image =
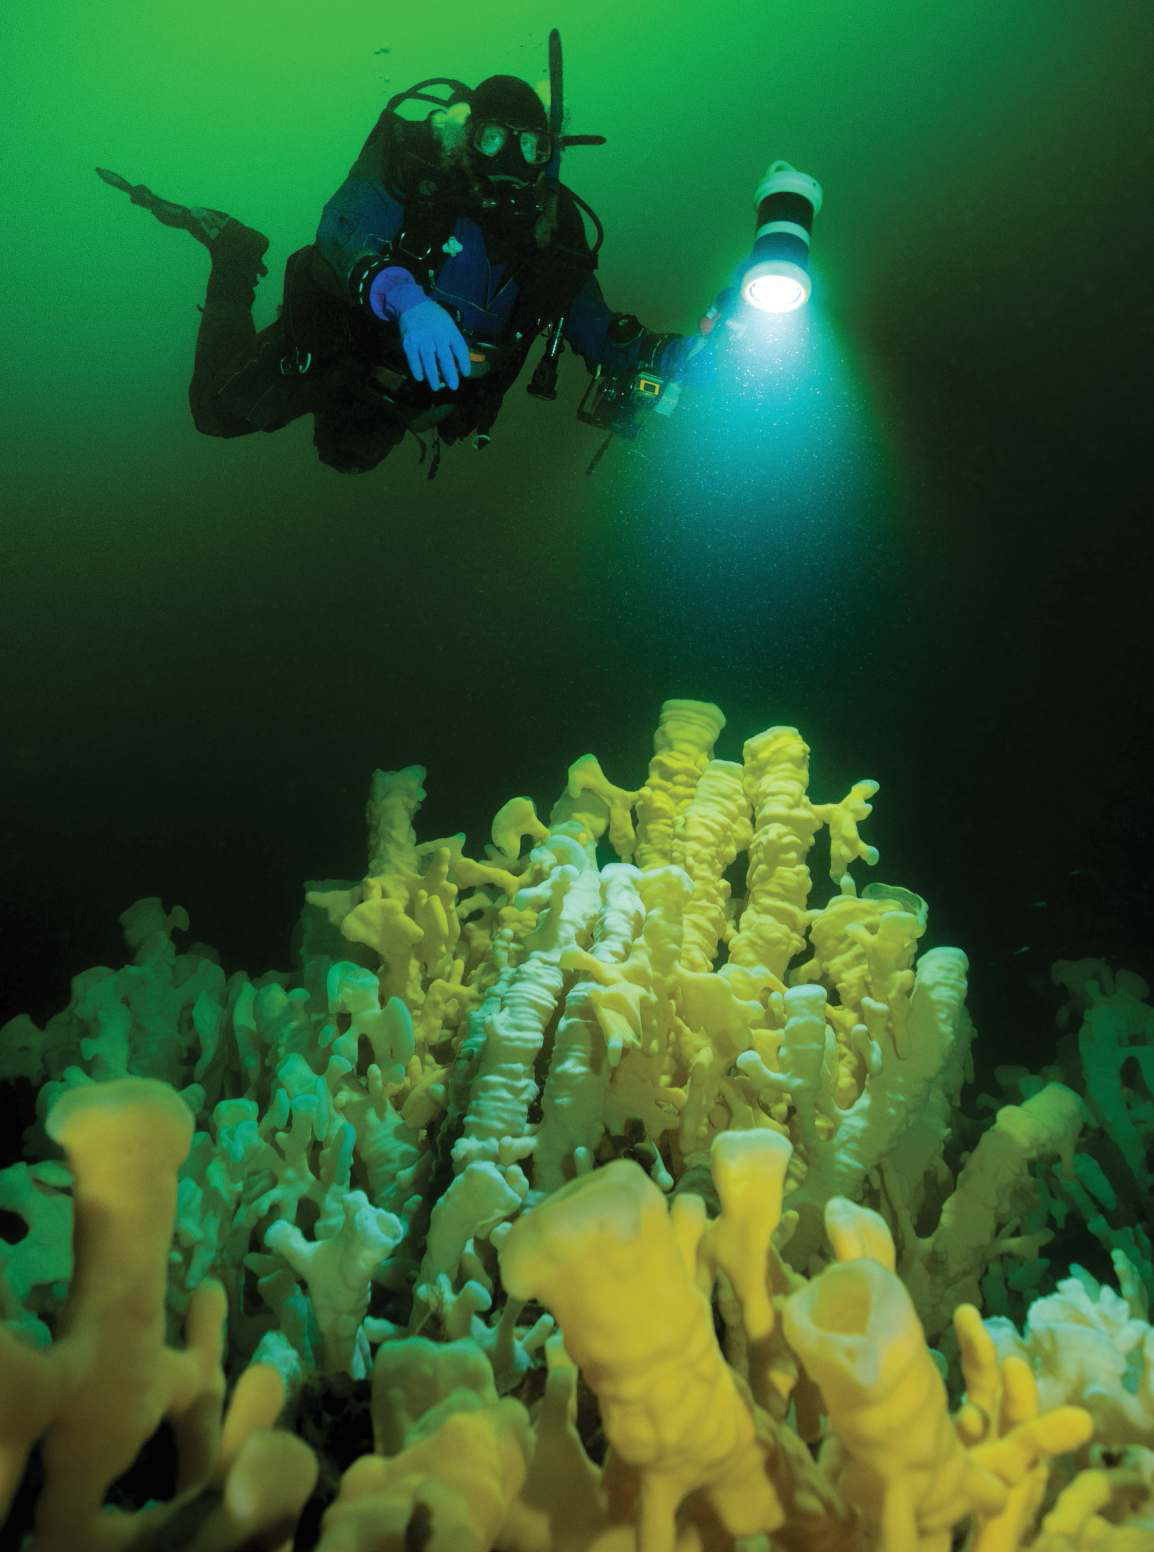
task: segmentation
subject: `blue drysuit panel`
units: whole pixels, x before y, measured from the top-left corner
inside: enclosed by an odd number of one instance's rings
[[[315,246],[339,282],[342,293],[347,296],[350,272],[359,259],[380,253],[404,226],[405,208],[378,180],[363,175],[358,165],[323,209]],[[508,325],[519,290],[516,281],[505,279],[506,266],[490,262],[479,225],[467,216],[459,216],[453,234],[461,250],[445,258],[430,296],[459,315],[463,329],[483,340],[499,340]],[[631,371],[637,367],[644,340],[623,348],[608,343],[607,335],[612,314],[605,301],[595,275],[591,275],[566,315],[565,339],[592,372],[600,365],[608,372]],[[678,337],[667,346],[662,365],[668,367],[670,350],[680,351],[683,343]]]

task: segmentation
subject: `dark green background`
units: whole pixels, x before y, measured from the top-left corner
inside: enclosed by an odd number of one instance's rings
[[[546,812],[572,759],[592,749],[617,783],[641,783],[662,698],[716,699],[731,719],[719,753],[773,722],[799,725],[814,750],[814,797],[836,797],[859,775],[882,783],[869,837],[883,852],[877,877],[917,889],[932,902],[930,938],[971,952],[978,1018],[1024,1035],[1033,1013],[1013,1000],[1055,953],[1107,952],[1141,965],[1148,940],[1151,541],[1148,527],[1151,327],[1149,8],[1144,0],[805,0],[805,4],[439,6],[208,4],[186,7],[12,3],[3,22],[6,84],[3,555],[5,1012],[57,1010],[76,970],[123,959],[116,914],[145,893],[183,904],[230,969],[284,967],[304,879],[358,874],[364,862],[362,810],[372,769],[420,762],[430,770],[421,837],[463,830],[478,853],[498,805],[524,791]],[[373,476],[341,477],[315,462],[306,421],[276,436],[215,443],[193,432],[184,399],[208,258],[94,178],[104,164],[173,198],[225,208],[273,237],[258,321],[272,318],[284,257],[305,242],[388,94],[427,74],[542,76],[551,23],[564,31],[572,130],[606,133],[608,148],[572,152],[564,175],[606,221],[602,282],[611,304],[660,329],[688,329],[750,242],[753,189],[770,158],[786,157],[825,185],[805,338],[762,377],[748,368],[584,477],[597,437],[573,418],[584,374],[570,356],[556,406],[512,392],[489,452],[453,449],[430,486],[409,445]]]

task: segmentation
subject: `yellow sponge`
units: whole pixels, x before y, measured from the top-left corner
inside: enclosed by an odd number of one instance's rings
[[[675,1513],[685,1496],[698,1490],[731,1536],[751,1535],[780,1526],[785,1517],[765,1467],[764,1447],[756,1437],[753,1416],[717,1346],[708,1302],[688,1270],[663,1196],[638,1165],[621,1159],[560,1189],[516,1223],[500,1246],[503,1283],[513,1298],[541,1299],[557,1317],[567,1350],[600,1401],[604,1427],[615,1457],[636,1474],[637,1552],[675,1552]]]

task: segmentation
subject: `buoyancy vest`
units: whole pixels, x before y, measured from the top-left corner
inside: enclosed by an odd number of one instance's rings
[[[409,378],[399,345],[357,297],[365,291],[364,273],[392,263],[411,270],[419,282],[431,287],[444,261],[444,249],[463,210],[462,191],[439,180],[431,128],[385,113],[371,132],[356,167],[374,174],[405,207],[404,225],[383,250],[354,268],[347,299],[332,286],[332,271],[313,245],[298,250],[287,260],[282,318],[286,347],[281,369],[291,376],[339,366],[346,375],[351,364],[363,365],[367,392],[379,392],[382,380],[391,385],[386,395],[394,412],[407,423],[427,415],[433,395]],[[437,427],[443,440],[450,443],[469,433],[490,433],[504,397],[524,365],[534,340],[563,317],[597,265],[576,202],[568,189],[558,183],[546,196],[555,201],[554,236],[545,248],[520,255],[510,266],[519,291],[504,337],[487,356],[485,375],[463,379],[450,411]]]

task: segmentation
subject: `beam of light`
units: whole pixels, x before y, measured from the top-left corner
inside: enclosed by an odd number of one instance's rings
[[[702,604],[748,620],[751,639],[778,628],[787,642],[795,613],[815,629],[815,608],[826,614],[848,607],[885,556],[891,489],[890,457],[875,422],[872,399],[852,360],[852,348],[822,309],[819,304],[778,315],[739,307],[742,334],[727,330],[709,382],[688,383],[673,416],[645,426],[634,458],[625,450],[617,465],[619,511],[629,512],[627,541],[662,558],[652,571],[652,600],[673,609],[683,608],[685,588]]]

